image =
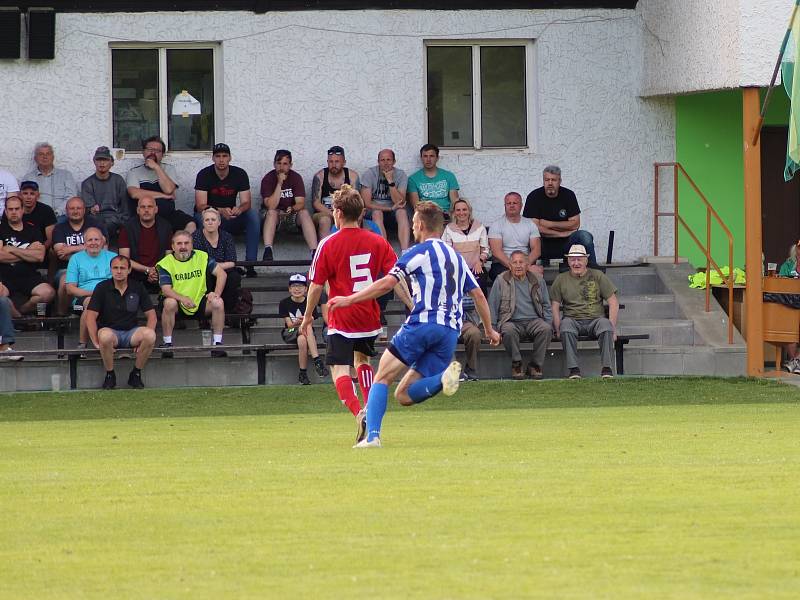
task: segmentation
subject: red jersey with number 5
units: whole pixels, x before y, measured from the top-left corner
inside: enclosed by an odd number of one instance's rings
[[[380,236],[360,228],[343,228],[327,237],[320,242],[309,272],[309,279],[320,286],[329,283],[329,297],[340,296],[348,296],[366,287],[374,281],[386,275],[394,265],[397,258],[390,244]],[[375,300],[370,300],[332,311],[329,315],[328,332],[351,338],[377,336],[381,330],[379,306]]]

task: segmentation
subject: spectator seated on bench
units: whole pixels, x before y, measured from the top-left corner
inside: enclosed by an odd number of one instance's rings
[[[169,222],[158,216],[158,208],[154,199],[150,197],[143,197],[138,203],[136,211],[138,216],[129,220],[120,231],[119,242],[119,254],[131,259],[132,271],[131,276],[145,284],[151,292],[159,290],[159,282],[158,273],[155,267],[158,261],[162,259],[171,248],[171,241],[172,231]]]
[[[245,170],[239,167],[231,165],[230,147],[222,142],[214,146],[212,153],[213,164],[201,170],[196,176],[195,193],[195,220],[199,229],[203,227],[202,216],[204,209],[211,207],[217,209],[221,224],[219,228],[231,234],[245,233],[246,243],[246,261],[258,261],[258,247],[261,235],[261,222],[257,208],[253,207],[251,201],[250,179]],[[247,270],[248,277],[256,277],[255,269],[251,266]]]
[[[504,215],[492,222],[488,234],[488,240],[492,255],[492,264],[488,278],[493,281],[503,272],[510,268],[510,257],[513,252],[520,251],[528,255],[529,270],[543,276],[543,268],[535,264],[541,254],[541,242],[537,228],[529,219],[521,218],[522,204],[521,194],[515,192],[508,192],[504,198]]]
[[[63,222],[65,218],[65,206],[68,199],[79,195],[77,185],[71,173],[67,170],[54,167],[54,150],[52,145],[47,142],[39,142],[34,149],[34,160],[36,167],[24,175],[23,181],[33,181],[37,183],[42,195],[41,202],[53,210],[59,222]]]
[[[613,378],[612,364],[619,304],[617,297],[617,288],[603,272],[588,268],[589,254],[583,246],[577,244],[572,246],[566,256],[570,272],[559,273],[552,285],[550,291],[555,335],[561,339],[564,349],[570,379],[581,379],[581,372],[578,364],[577,341],[579,336],[587,336],[597,338],[601,355],[601,378]],[[605,300],[608,304],[608,318],[606,318],[603,304]]]
[[[463,313],[462,322],[462,326],[458,342],[464,344],[465,360],[459,381],[478,381],[478,358],[480,345],[482,337],[480,318],[475,307],[475,303],[471,296],[465,296],[462,300],[462,309]]]
[[[232,313],[238,301],[242,282],[242,275],[235,265],[237,258],[236,246],[232,234],[220,228],[222,222],[219,212],[214,208],[209,207],[203,210],[201,228],[195,231],[192,235],[193,248],[206,252],[225,271],[227,278],[222,294],[226,313]],[[212,274],[212,279],[209,283],[209,287],[215,287],[216,283]]]
[[[543,366],[547,348],[553,335],[551,306],[546,284],[540,275],[529,270],[529,264],[527,252],[516,250],[510,254],[510,270],[502,273],[495,280],[489,296],[489,304],[494,328],[501,333],[503,344],[511,359],[511,373],[513,379],[524,379],[526,375],[532,379],[540,381],[543,377]],[[523,372],[520,341],[531,341],[533,345],[530,361]]]
[[[172,254],[168,254],[157,263],[159,278],[163,300],[162,317],[161,322],[164,342],[161,348],[171,348],[176,317],[202,319],[210,315],[213,335],[213,346],[222,345],[222,341],[225,318],[225,309],[221,295],[227,279],[225,271],[214,259],[204,252],[193,248],[191,234],[186,231],[177,231],[172,238]],[[224,350],[215,349],[211,351],[211,357],[223,357],[227,355]],[[215,289],[209,292],[207,288],[210,274],[215,278]],[[172,358],[172,353],[168,350],[162,353],[162,358]]]
[[[0,297],[0,361],[10,360],[11,361],[18,361],[23,359],[22,355],[15,354],[12,347],[15,342],[15,331],[12,320],[11,313],[11,301],[6,297]]]
[[[317,228],[318,239],[321,240],[328,235],[334,223],[332,209],[333,193],[341,189],[346,184],[359,191],[359,174],[346,166],[345,150],[339,145],[327,149],[327,166],[316,173],[312,183],[312,205],[314,212],[312,216],[313,221]]]
[[[38,304],[48,304],[55,298],[55,290],[42,277],[37,270],[45,255],[44,240],[40,231],[37,227],[27,224],[23,220],[23,206],[20,196],[12,196],[6,199],[5,214],[0,226],[0,280],[3,286],[0,290],[0,296],[10,297],[12,301],[12,316],[17,317],[35,312]]]
[[[580,210],[574,191],[561,186],[561,168],[551,164],[543,170],[543,186],[532,191],[527,197],[522,217],[532,219],[537,228],[541,237],[541,257],[543,262],[563,257],[571,246],[576,244],[584,246],[588,253],[589,261],[588,266],[592,269],[598,269],[592,233],[580,229]]]
[[[304,335],[300,330],[306,308],[307,282],[306,276],[298,273],[290,276],[288,289],[290,295],[279,302],[279,314],[284,320],[284,326],[281,332],[281,337],[286,344],[296,344],[298,348],[298,359],[299,369],[298,380],[300,384],[305,385],[311,384],[307,374],[308,356],[312,357],[316,373],[320,377],[326,377],[328,372],[319,354],[313,324],[310,328],[310,335]],[[315,306],[313,319],[319,318],[319,314]]]
[[[265,215],[263,230],[264,249],[262,261],[274,261],[273,245],[276,233],[279,229],[301,230],[312,257],[317,249],[317,238],[312,219],[306,205],[305,185],[302,177],[292,169],[292,155],[289,150],[281,149],[276,152],[274,159],[274,168],[262,178],[260,189]]]
[[[70,297],[67,292],[65,279],[67,266],[70,259],[74,254],[85,250],[85,232],[92,227],[99,228],[107,241],[108,237],[102,226],[90,215],[86,215],[86,210],[83,199],[74,196],[66,203],[67,218],[65,222],[56,224],[53,233],[53,246],[51,252],[51,257],[54,261],[55,273],[54,280],[57,290],[57,314],[63,316],[68,314],[69,310]]]
[[[408,178],[405,172],[395,166],[396,159],[394,151],[390,149],[382,149],[378,155],[378,164],[366,170],[360,182],[360,192],[366,208],[371,214],[371,220],[379,227],[380,235],[388,239],[386,221],[394,221],[396,228],[401,251],[405,251],[410,246],[410,221],[406,201],[406,194]]]
[[[65,278],[66,292],[73,298],[75,303],[81,305],[84,310],[81,314],[79,330],[79,348],[85,348],[87,343],[86,312],[94,290],[99,283],[111,278],[111,261],[117,254],[104,248],[105,239],[99,228],[91,227],[85,231],[85,249],[72,255],[69,261]]]
[[[93,159],[95,172],[84,180],[81,185],[81,196],[89,212],[103,227],[108,241],[116,240],[119,229],[131,216],[128,212],[128,193],[125,179],[119,174],[111,172],[114,160],[107,146],[101,146],[96,149]]]
[[[115,256],[110,262],[111,278],[98,283],[93,292],[86,311],[86,324],[88,335],[95,347],[99,348],[106,374],[102,387],[107,390],[116,387],[116,375],[114,369],[114,349],[119,348],[132,348],[136,350],[134,366],[129,375],[128,386],[138,389],[145,387],[140,376],[149,358],[156,341],[155,329],[157,321],[156,313],[149,295],[143,284],[135,279],[130,278],[131,270],[131,260],[124,256]],[[145,327],[138,326],[137,318],[140,310],[148,319]]]
[[[465,198],[461,198],[452,205],[452,220],[444,229],[441,239],[453,247],[466,261],[485,294],[486,293],[487,281],[487,273],[484,266],[489,257],[489,246],[487,229],[477,220],[473,218],[471,205]]]

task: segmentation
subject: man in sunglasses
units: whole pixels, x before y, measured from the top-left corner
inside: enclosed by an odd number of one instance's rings
[[[357,172],[346,167],[346,159],[344,149],[340,146],[332,146],[327,153],[327,166],[315,174],[312,185],[312,197],[313,207],[315,211],[312,217],[318,229],[318,236],[320,240],[328,235],[333,224],[332,200],[334,192],[339,190],[344,184],[348,184],[354,189],[359,190],[359,176]]]

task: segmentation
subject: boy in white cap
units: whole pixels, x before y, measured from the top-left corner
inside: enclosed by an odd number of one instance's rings
[[[581,372],[578,365],[577,338],[582,335],[596,337],[601,351],[601,378],[612,378],[613,345],[616,338],[616,328],[619,305],[616,287],[602,271],[588,268],[589,254],[583,245],[573,244],[566,255],[570,271],[559,274],[551,286],[550,293],[553,316],[554,335],[562,340],[570,379],[581,379]],[[608,303],[609,315],[606,319],[603,304],[604,300]]]
[[[297,273],[290,276],[289,281],[289,296],[279,302],[279,314],[284,320],[284,327],[281,333],[283,341],[288,344],[296,344],[299,350],[298,355],[299,371],[298,380],[300,384],[305,385],[311,384],[307,374],[308,356],[312,357],[317,375],[321,377],[327,376],[328,372],[319,354],[313,328],[310,328],[307,335],[299,330],[306,310],[307,280],[305,275]],[[315,306],[313,316],[315,320],[319,315]]]

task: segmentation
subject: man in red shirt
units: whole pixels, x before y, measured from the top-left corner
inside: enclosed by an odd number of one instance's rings
[[[137,206],[137,218],[132,218],[124,225],[119,234],[119,254],[128,257],[131,262],[131,277],[137,279],[146,285],[150,291],[159,291],[158,282],[158,273],[155,265],[171,248],[172,229],[168,221],[159,217],[157,204],[153,198],[146,197],[139,200]]]
[[[310,287],[308,292],[305,316],[300,328],[305,332],[310,325],[324,285],[329,283],[329,296],[349,295],[366,287],[392,268],[397,258],[390,244],[382,237],[359,227],[358,220],[364,209],[364,203],[358,191],[349,185],[345,185],[333,195],[333,215],[338,231],[320,242],[309,272]],[[363,437],[365,430],[364,413],[350,378],[350,368],[355,366],[365,406],[374,373],[368,361],[375,354],[374,342],[381,330],[379,305],[374,299],[344,308],[331,315],[328,325],[328,341],[326,357],[339,398],[356,418],[358,427],[357,442]],[[403,287],[397,286],[398,296],[410,307],[410,299]]]

